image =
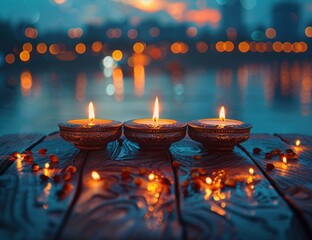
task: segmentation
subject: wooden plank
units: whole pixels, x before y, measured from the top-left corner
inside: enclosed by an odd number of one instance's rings
[[[13,152],[22,152],[30,148],[42,140],[45,136],[46,135],[40,134],[7,134],[9,135],[4,135],[0,137],[0,175],[4,173],[9,166],[13,163],[15,159],[10,157]]]
[[[242,144],[243,148],[249,153],[251,157],[260,167],[264,173],[301,219],[302,224],[304,225],[307,232],[312,238],[312,145],[311,147],[312,137],[293,135],[281,135],[282,138],[286,140],[289,144],[282,141],[276,136],[268,135],[258,134],[252,136],[248,142]],[[265,153],[274,149],[280,149],[283,153],[287,149],[291,149],[299,155],[298,160],[289,160],[286,166],[279,158],[279,156],[273,156],[273,159],[265,159]],[[267,163],[271,163],[275,165],[275,170],[269,170],[265,167]],[[296,138],[300,138],[303,144],[299,147],[294,146]],[[260,154],[253,154],[253,149],[255,146],[263,150]]]
[[[295,147],[296,141],[296,140],[300,140],[301,143],[299,148],[296,150],[305,150],[305,148],[312,148],[312,136],[310,136],[299,134],[273,134],[278,137],[283,141],[289,145]]]
[[[170,157],[167,152],[142,152],[131,142],[125,141],[120,148],[111,154],[101,151],[90,152],[88,156],[83,174],[83,186],[81,194],[67,223],[61,238],[100,239],[173,239],[181,238],[182,232],[178,217],[175,198],[173,173],[171,167]],[[91,172],[95,170],[100,174],[102,181],[98,182],[94,181],[91,177]],[[152,180],[148,180],[148,176],[153,173],[155,178]]]
[[[181,216],[187,239],[281,239],[306,238],[303,228],[290,208],[274,189],[269,182],[257,168],[247,155],[236,147],[233,152],[212,153],[201,148],[201,145],[188,139],[186,139],[176,144],[172,147],[173,156],[180,165],[176,171],[179,181],[181,212]],[[206,177],[209,177],[215,182],[211,184],[206,184]],[[249,168],[256,170],[254,175],[249,174]]]
[[[63,141],[58,134],[47,137],[44,141],[37,145],[32,150],[35,163],[39,164],[41,169],[48,161],[53,169],[47,170],[42,169],[37,172],[32,172],[32,163],[28,163],[19,159],[15,161],[0,179],[0,239],[49,239],[54,238],[56,232],[60,225],[65,214],[69,207],[74,196],[78,179],[77,174],[73,174],[68,186],[73,186],[73,190],[68,192],[68,194],[63,195],[64,200],[60,200],[56,193],[65,185],[63,180],[59,183],[54,183],[51,178],[46,182],[42,182],[40,176],[43,172],[51,176],[57,173],[62,173],[68,165],[85,158],[84,154],[82,153],[75,157],[78,151],[71,145]],[[59,163],[50,163],[50,154],[54,154],[59,157]],[[47,148],[47,153],[43,156],[36,151],[42,148]]]

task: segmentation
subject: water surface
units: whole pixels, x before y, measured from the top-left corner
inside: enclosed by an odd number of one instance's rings
[[[58,130],[57,123],[71,119],[87,117],[87,106],[89,101],[93,101],[96,107],[96,116],[100,118],[106,118],[124,121],[131,119],[151,116],[154,98],[158,94],[161,105],[160,117],[176,119],[187,122],[196,119],[211,117],[216,117],[220,106],[225,105],[227,109],[227,117],[251,123],[253,126],[252,133],[299,133],[312,135],[311,121],[312,64],[306,61],[280,62],[242,64],[236,67],[204,68],[195,68],[177,66],[165,68],[161,67],[148,67],[138,66],[135,70],[118,68],[110,69],[76,70],[62,70],[58,69],[40,70],[29,70],[5,72],[0,72],[0,134],[27,132],[40,132],[49,133]]]

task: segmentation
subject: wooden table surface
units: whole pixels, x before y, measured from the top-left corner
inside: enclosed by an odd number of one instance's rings
[[[312,137],[293,134],[253,134],[247,142],[235,147],[233,152],[207,152],[201,145],[187,138],[171,146],[170,151],[143,152],[133,143],[125,139],[110,143],[106,151],[80,151],[61,139],[58,133],[47,136],[40,134],[5,135],[0,137],[0,239],[182,239],[312,239]],[[276,155],[271,159],[265,159],[265,154],[276,148],[283,152],[287,149],[293,149],[300,157],[296,160],[290,159],[286,165]],[[21,153],[31,149],[34,163],[25,153],[24,160],[10,156],[14,151]],[[92,170],[99,173],[101,180],[95,181],[91,176]],[[50,160],[50,155],[56,155],[59,160],[53,164]],[[35,162],[41,167],[38,171],[32,171],[32,167]],[[301,139],[301,146],[295,147],[295,139]],[[252,153],[255,147],[262,149],[260,154]],[[266,167],[271,162],[275,167],[272,171]],[[37,152],[41,149],[47,149],[46,155]],[[248,172],[251,167],[255,170],[253,176]],[[50,163],[50,169],[44,169],[45,163]],[[210,185],[206,181],[207,176],[213,181]],[[43,174],[49,177],[44,179]]]

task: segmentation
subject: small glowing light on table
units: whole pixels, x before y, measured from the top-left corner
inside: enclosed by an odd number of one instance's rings
[[[22,162],[23,158],[21,154],[17,153],[16,156],[17,160],[16,158],[16,167],[18,172],[22,172],[23,168],[23,166]]]
[[[148,179],[151,181],[155,179],[155,176],[152,172],[150,175],[149,173]]]
[[[298,141],[297,139],[295,143],[296,147],[299,147],[301,143],[301,142],[298,138]]]
[[[254,173],[254,169],[253,168],[249,168],[249,172],[252,176]]]
[[[95,191],[96,192],[100,190],[103,185],[104,187],[105,183],[104,179],[101,178],[100,174],[96,171],[92,171],[90,175],[91,175],[91,179],[88,180],[87,184],[89,187],[91,191]]]
[[[212,183],[212,179],[210,177],[206,177],[206,179],[205,180],[208,185],[211,185]]]
[[[92,171],[91,174],[93,180],[98,182],[98,180],[99,182],[101,178],[98,172],[94,171]]]
[[[282,159],[283,163],[286,164],[287,164],[287,158],[284,156]]]
[[[298,138],[295,142],[294,150],[295,150],[298,155],[303,149],[303,147],[301,147],[301,142]]]
[[[224,106],[221,106],[219,113],[219,118],[209,118],[197,120],[188,123],[188,132],[191,138],[196,141],[201,143],[207,148],[211,150],[224,151],[231,151],[234,147],[236,145],[247,140],[249,137],[252,126],[237,120],[230,119],[226,119],[226,110]]]
[[[44,170],[44,175],[49,176],[50,176],[50,171],[49,170],[50,164],[49,163],[45,163]]]
[[[24,159],[22,155],[19,153],[16,154],[17,159],[21,161],[22,160]]]
[[[175,120],[167,119],[163,119],[159,118],[159,104],[158,97],[156,97],[154,105],[153,118],[147,118],[131,120],[124,123],[124,133],[127,138],[132,141],[137,143],[140,146],[141,150],[153,150],[168,149],[172,143],[179,141],[183,139],[186,133],[186,124],[179,122]]]

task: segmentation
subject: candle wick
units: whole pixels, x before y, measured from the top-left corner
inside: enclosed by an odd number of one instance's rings
[[[94,118],[92,118],[88,119],[90,120],[88,124],[90,126],[94,125],[93,120],[94,122]]]
[[[158,119],[156,115],[154,118],[153,116],[153,120],[154,124],[153,125],[154,127],[158,127]]]

